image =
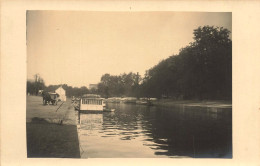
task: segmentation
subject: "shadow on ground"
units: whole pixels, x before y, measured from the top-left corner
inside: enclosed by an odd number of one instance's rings
[[[27,157],[39,158],[80,158],[79,144],[77,134],[77,130],[75,125],[62,125],[50,123],[47,121],[41,118],[33,118],[31,123],[27,123],[26,125],[27,133]]]

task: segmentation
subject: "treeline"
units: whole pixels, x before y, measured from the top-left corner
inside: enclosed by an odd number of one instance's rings
[[[99,84],[98,85],[98,93],[102,96],[106,98],[109,97],[120,97],[129,96],[127,97],[139,96],[139,84],[141,80],[141,76],[137,73],[133,73],[131,72],[127,74],[126,73],[122,74],[118,75],[120,76],[115,75],[105,74],[101,77],[101,80]]]
[[[164,60],[146,72],[146,73],[141,89],[144,95],[160,97],[162,95],[169,97],[185,99],[225,99],[230,100],[232,97],[232,43],[229,37],[230,32],[226,29],[217,27],[205,26],[194,30],[194,42],[190,43],[187,47],[181,49],[179,55],[174,55]]]
[[[90,91],[87,87],[83,86],[79,88],[77,87],[68,86],[67,84],[56,85],[52,85],[46,86],[44,81],[39,74],[35,74],[34,76],[34,80],[27,80],[27,94],[34,95],[41,95],[40,90],[42,90],[48,92],[53,92],[61,86],[66,92],[66,96],[70,97],[75,96],[82,96],[83,94],[92,93],[97,93],[97,90],[94,89],[90,89]]]
[[[62,87],[66,92],[66,96],[68,97],[77,96],[81,96],[88,93],[96,93],[92,91],[94,90],[90,90],[85,86],[79,87],[81,88],[69,86],[67,84],[63,84],[61,85],[50,85],[44,89],[45,91],[49,92],[53,92],[58,88],[61,86],[62,86]]]
[[[148,70],[143,78],[133,73],[126,74],[115,76],[107,74],[103,75],[98,87],[98,92],[105,97],[120,96],[151,97],[163,98],[162,97],[181,99],[219,99],[230,100],[232,97],[232,43],[229,37],[230,31],[221,27],[206,26],[200,27],[194,30],[194,41],[187,46],[181,49],[179,55],[174,55],[162,61],[155,66]]]
[[[79,87],[81,88],[69,86],[66,84],[57,85],[53,85],[45,86],[44,81],[43,83],[39,83],[34,81],[29,81],[28,79],[27,84],[27,94],[29,93],[31,95],[41,95],[41,93],[39,93],[39,90],[42,90],[46,92],[53,92],[61,86],[66,91],[66,95],[67,97],[78,96],[78,97],[84,95],[82,94],[93,93],[97,93],[97,90],[95,89],[90,89],[90,90],[85,86]]]
[[[41,78],[39,74],[35,74],[34,76],[34,80],[27,80],[27,94],[34,95],[38,95],[39,91],[39,90],[43,90],[46,87],[45,84],[44,80]]]

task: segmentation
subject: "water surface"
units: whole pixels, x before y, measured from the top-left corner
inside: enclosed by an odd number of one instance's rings
[[[180,157],[207,158],[232,158],[232,108],[220,108],[192,107],[178,106],[170,108],[129,104],[111,104],[107,107],[116,109],[115,112],[107,112],[96,114],[90,114],[78,113],[78,128],[81,153],[81,158],[147,158]]]

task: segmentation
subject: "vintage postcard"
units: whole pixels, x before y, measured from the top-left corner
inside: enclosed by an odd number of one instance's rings
[[[122,164],[128,162],[136,165],[181,164],[193,164],[256,165],[259,160],[259,98],[259,80],[255,74],[259,71],[257,54],[260,50],[253,38],[260,36],[256,21],[259,17],[259,2],[226,2],[222,1],[200,2],[193,1],[187,6],[188,1],[180,2],[94,2],[90,1],[49,3],[37,1],[23,4],[18,1],[2,2],[1,44],[1,103],[1,158],[3,166],[19,163],[23,165],[32,165],[36,163],[56,165],[54,161],[69,165],[73,163],[103,165],[107,162]]]

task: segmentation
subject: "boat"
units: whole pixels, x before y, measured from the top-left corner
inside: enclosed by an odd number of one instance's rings
[[[114,109],[106,108],[106,105],[104,101],[104,98],[102,98],[98,95],[92,94],[87,94],[82,96],[79,102],[79,105],[77,109],[75,106],[75,109],[85,113],[94,113],[109,112],[113,112],[116,110]]]
[[[80,100],[79,105],[79,109],[80,111],[89,112],[101,112],[103,111],[105,107],[105,102],[104,104],[103,97],[102,99],[99,95],[91,94],[85,94],[87,95],[83,95]]]
[[[103,112],[114,112],[115,110],[116,109],[111,109],[105,108],[104,107]]]
[[[148,101],[141,100],[137,100],[136,103],[137,104],[147,105],[148,103]]]
[[[141,98],[135,102],[137,103],[136,104],[144,105],[151,106],[153,105],[152,100],[149,98]],[[154,99],[153,100],[154,102]]]
[[[136,104],[137,98],[133,97],[126,97],[122,98],[121,102],[122,100],[122,103],[129,103]]]

